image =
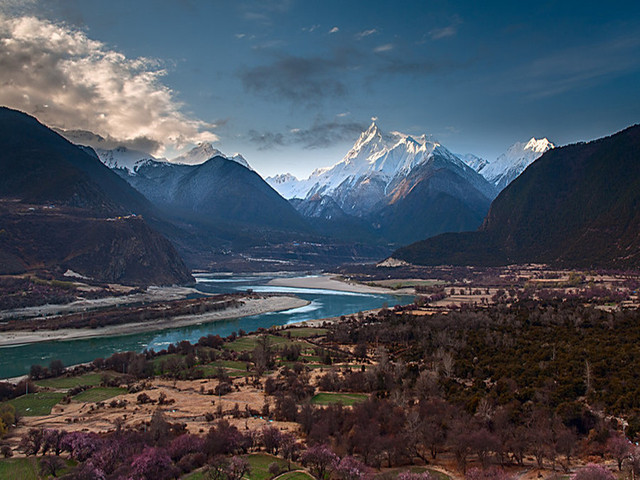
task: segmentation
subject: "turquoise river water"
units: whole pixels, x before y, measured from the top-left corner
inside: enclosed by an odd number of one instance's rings
[[[304,321],[351,314],[366,310],[382,307],[385,303],[389,306],[411,302],[414,297],[379,294],[364,294],[321,289],[277,287],[266,284],[278,274],[236,275],[232,276],[199,274],[197,278],[197,289],[203,292],[218,293],[245,291],[251,289],[256,292],[279,292],[292,294],[312,302],[306,306],[289,310],[203,324],[187,327],[113,337],[105,337],[68,341],[54,341],[0,348],[0,378],[14,377],[28,373],[31,364],[40,364],[46,366],[54,359],[61,359],[66,366],[91,361],[96,358],[107,357],[116,352],[123,351],[141,351],[145,349],[161,350],[171,344],[185,339],[195,343],[202,335],[215,334],[226,336],[241,329],[247,332],[255,331],[261,327],[267,328],[274,325],[284,325]]]

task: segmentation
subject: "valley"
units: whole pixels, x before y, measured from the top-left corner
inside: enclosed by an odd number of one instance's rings
[[[552,2],[242,0],[137,2],[0,0],[0,480],[638,480],[640,469],[640,3]]]
[[[116,353],[74,368],[59,378],[32,368],[30,394],[10,400],[21,416],[20,426],[4,440],[20,459],[37,431],[59,432],[60,438],[109,441],[116,437],[123,441],[140,431],[147,445],[172,445],[177,439],[208,442],[222,433],[251,435],[252,443],[225,443],[221,451],[252,462],[260,455],[271,454],[269,462],[293,462],[298,470],[314,475],[314,464],[306,460],[313,448],[302,441],[328,442],[345,458],[350,451],[362,459],[356,468],[378,477],[404,470],[438,472],[452,479],[464,478],[465,473],[497,464],[506,474],[529,478],[588,470],[592,461],[629,473],[635,467],[625,459],[636,451],[629,445],[621,458],[613,446],[622,433],[633,440],[639,433],[632,368],[624,358],[636,358],[640,276],[628,273],[554,270],[538,264],[503,268],[412,267],[405,269],[363,268],[349,272],[344,290],[414,292],[412,304],[262,329],[252,335],[239,328],[225,337],[200,330],[191,341],[182,340],[135,352]],[[264,282],[261,289],[300,292],[336,286],[337,280],[327,276],[279,277]],[[210,469],[197,460],[187,465],[177,453],[172,468],[181,468],[184,478],[198,478]],[[238,276],[197,276],[201,284],[211,283],[215,291],[243,281]],[[294,443],[291,451],[267,438],[272,434]],[[72,447],[63,442],[72,458],[80,458]],[[154,434],[163,428],[164,440]],[[217,449],[206,442],[206,452]]]

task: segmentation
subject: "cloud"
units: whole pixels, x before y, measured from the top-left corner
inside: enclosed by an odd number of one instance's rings
[[[291,8],[293,4],[293,0],[248,0],[250,1],[237,2],[243,16],[246,20],[255,21],[267,25],[273,24],[273,17],[288,12]]]
[[[261,133],[255,130],[250,130],[248,133],[248,140],[258,146],[258,150],[267,150],[272,149],[278,146],[283,146],[287,144],[285,137],[282,133],[266,132]]]
[[[159,141],[146,137],[139,137],[127,140],[117,139],[110,136],[106,137],[101,136],[86,130],[65,130],[54,127],[52,129],[74,144],[90,146],[94,148],[109,149],[113,149],[119,147],[125,147],[131,150],[141,151],[146,153],[153,152],[160,150],[162,146]]]
[[[165,71],[157,60],[142,57],[129,58],[98,41],[90,39],[84,32],[62,24],[57,24],[31,16],[10,18],[0,14],[0,103],[30,113],[46,124],[66,130],[90,130],[105,138],[134,142],[138,139],[146,139],[159,148],[149,153],[161,154],[165,146],[182,147],[191,142],[218,141],[217,136],[209,130],[214,126],[182,113],[183,105],[175,99],[173,91],[160,81]]]
[[[356,39],[360,40],[361,39],[366,37],[377,33],[377,29],[373,28],[374,29],[370,29],[362,31],[356,34],[355,35]]]
[[[453,36],[457,34],[457,26],[451,25],[449,26],[430,30],[429,35],[431,38],[435,40]]]
[[[377,74],[388,74],[397,75],[418,76],[429,75],[449,72],[462,67],[467,63],[456,63],[452,60],[443,60],[439,61],[431,60],[409,60],[399,57],[385,58],[384,63],[380,64],[376,70]]]
[[[539,58],[530,60],[519,68],[512,74],[509,82],[511,89],[526,93],[532,98],[539,98],[557,95],[579,88],[589,87],[599,83],[608,78],[614,78],[640,69],[640,35],[634,33],[625,36],[621,36],[604,42],[565,49]]]
[[[374,48],[374,52],[376,53],[380,53],[390,51],[394,48],[394,45],[392,44],[384,44]]]
[[[287,133],[273,132],[258,132],[252,129],[249,133],[249,141],[257,145],[260,150],[266,150],[284,146],[295,145],[300,145],[305,149],[320,149],[329,147],[337,143],[347,141],[354,141],[362,131],[366,129],[367,125],[359,122],[317,121],[308,129],[292,128]]]
[[[331,29],[330,29],[328,33],[331,34],[339,32],[340,29],[336,26],[335,26]]]
[[[431,39],[436,40],[454,36],[457,34],[459,26],[462,24],[461,18],[457,16],[454,16],[450,24],[446,26],[440,28],[436,28],[429,31],[429,35]]]
[[[339,71],[344,65],[344,60],[339,58],[327,59],[319,57],[312,57],[306,58],[295,56],[283,56],[271,64],[246,69],[239,74],[244,87],[248,91],[265,95],[276,100],[282,99],[289,100],[295,103],[314,104],[326,97],[337,97],[345,95],[347,87],[339,78]]]

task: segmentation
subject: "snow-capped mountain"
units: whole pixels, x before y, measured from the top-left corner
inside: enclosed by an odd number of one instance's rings
[[[330,167],[317,169],[307,179],[299,180],[288,174],[273,177],[268,180],[272,187],[291,201],[304,216],[329,220],[340,218],[343,223],[348,219],[363,221],[379,235],[389,240],[404,243],[444,232],[478,228],[497,192],[494,186],[430,136],[412,136],[397,132],[385,133],[373,122],[370,127],[360,135],[354,145],[341,161]]]
[[[199,165],[214,157],[221,157],[228,160],[231,160],[251,170],[253,170],[245,159],[239,154],[228,156],[224,154],[219,150],[214,148],[209,142],[200,143],[200,144],[184,154],[169,160],[162,158],[159,159],[145,152],[131,149],[121,146],[112,149],[94,148],[93,149],[103,163],[107,166],[113,169],[117,169],[126,170],[128,174],[135,175],[141,165],[151,163],[168,163],[186,165]]]
[[[489,164],[489,161],[485,159],[470,153],[465,154],[455,154],[459,158],[472,169],[479,173]]]
[[[508,148],[507,152],[501,155],[494,161],[488,164],[478,172],[488,180],[501,191],[523,172],[528,166],[549,150],[555,148],[555,145],[546,138],[538,139],[532,138],[527,142],[517,142]]]
[[[129,149],[123,146],[120,146],[113,149],[94,148],[94,150],[100,160],[107,166],[112,169],[125,169],[133,173],[140,164],[149,160],[156,161],[162,161],[145,152]]]
[[[202,142],[187,152],[170,160],[171,163],[190,164],[190,165],[201,164],[210,159],[217,156],[232,160],[249,169],[252,170],[252,169],[246,160],[238,152],[232,156],[227,156],[208,142]]]
[[[309,198],[315,195],[331,196],[347,214],[361,216],[371,212],[384,199],[392,194],[393,186],[398,184],[419,166],[437,158],[444,160],[441,167],[454,169],[468,180],[488,198],[492,199],[495,195],[493,188],[484,181],[484,179],[438,142],[426,135],[415,137],[397,132],[383,133],[374,121],[360,136],[352,148],[341,161],[331,167],[316,169],[307,180],[299,180],[288,174],[268,179],[273,188],[286,198]],[[399,192],[395,192],[394,197],[397,202]]]

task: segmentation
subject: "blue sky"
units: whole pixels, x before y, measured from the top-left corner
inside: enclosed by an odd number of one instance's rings
[[[492,160],[514,142],[545,136],[559,145],[608,135],[640,120],[640,2],[624,2],[330,1],[263,0],[259,1],[194,1],[0,0],[0,82],[0,103],[30,112],[47,124],[68,129],[87,129],[113,140],[171,156],[198,141],[213,139],[216,147],[229,154],[240,151],[263,176],[289,171],[302,178],[317,167],[337,163],[374,116],[383,130],[396,130],[411,134],[429,133],[455,153],[473,153]]]

